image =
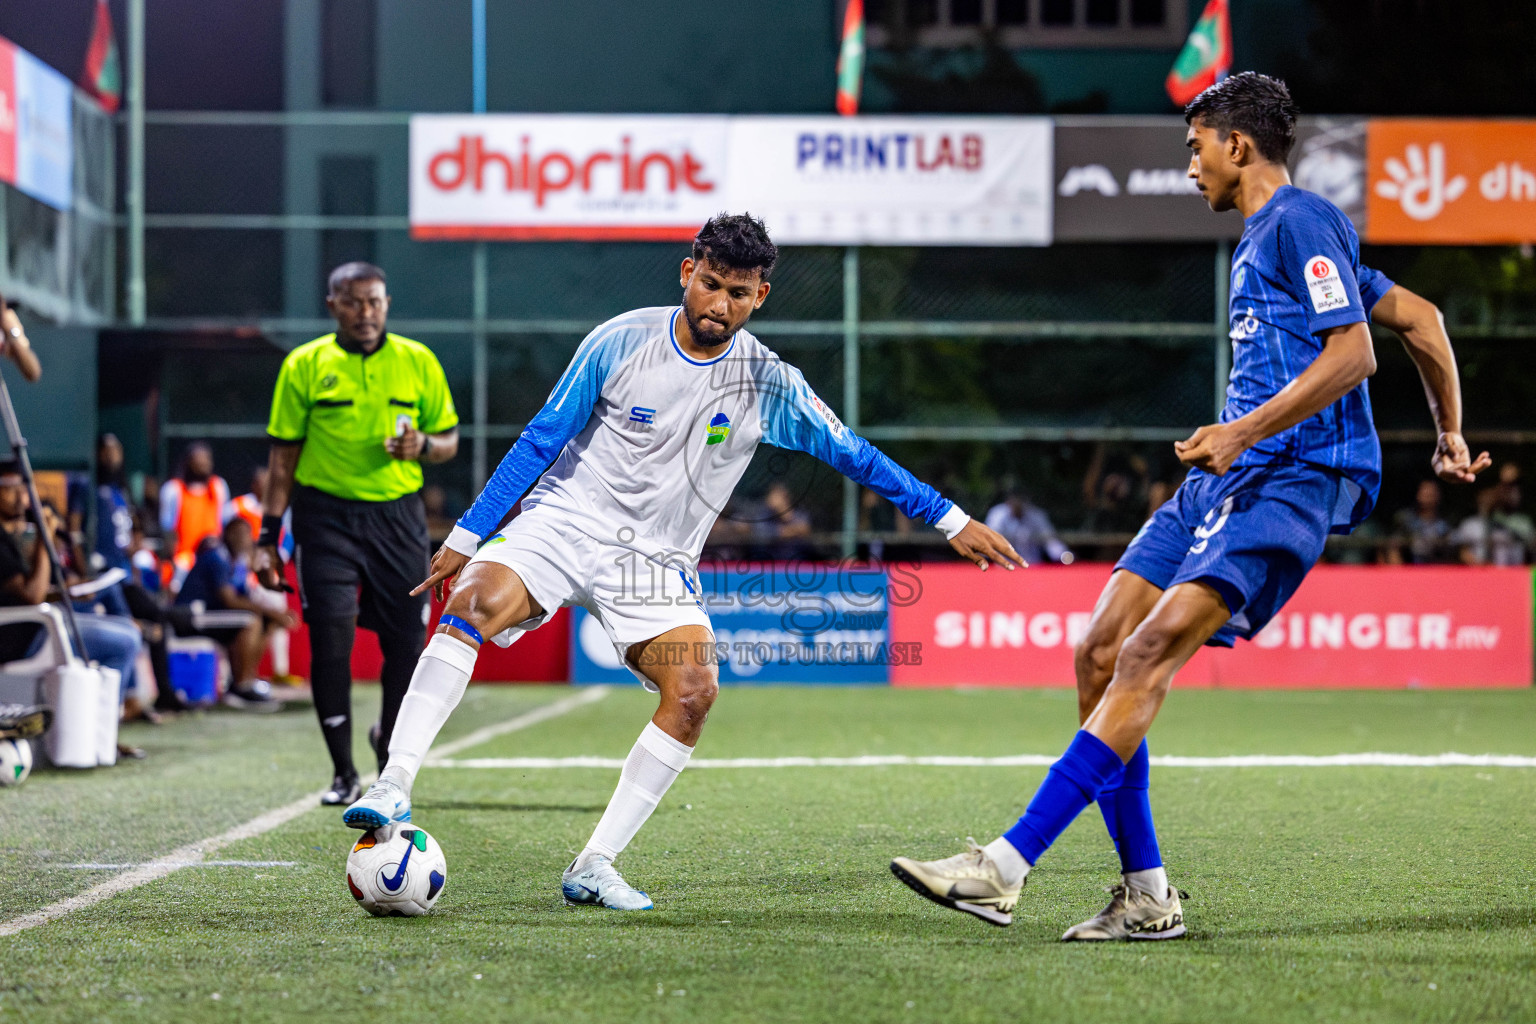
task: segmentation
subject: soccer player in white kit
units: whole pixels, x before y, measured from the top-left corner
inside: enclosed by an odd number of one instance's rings
[[[713,634],[700,595],[696,564],[707,534],[761,442],[808,452],[945,533],[954,549],[980,567],[1024,565],[1009,543],[845,427],[795,370],[742,327],[766,298],[777,251],[760,220],[722,213],[702,227],[681,267],[683,304],[634,310],[599,326],[584,340],[554,390],[432,561],[430,575],[416,592],[458,579],[409,686],[380,779],[342,817],[353,828],[374,828],[410,819],[410,790],[425,754],[463,693],[485,637],[505,647],[565,606],[581,604],[596,616],[625,663],[661,701],[624,763],[616,791],[586,846],[562,875],[566,902],[634,910],[651,908],[651,899],[625,882],[612,865],[688,762],[718,690]],[[522,496],[522,512],[498,532],[495,527]]]

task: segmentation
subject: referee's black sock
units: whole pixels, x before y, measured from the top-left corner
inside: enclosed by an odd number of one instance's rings
[[[379,759],[381,772],[387,759],[388,746],[400,708],[408,691],[418,661],[426,642],[426,627],[422,625],[417,628],[394,631],[387,630],[378,634],[383,657],[380,681],[381,685],[380,748],[384,753]]]
[[[352,755],[351,696],[351,681],[350,661],[355,631],[355,620],[349,618],[309,623],[311,651],[311,683],[314,705],[326,744],[333,762],[335,775],[356,775]]]

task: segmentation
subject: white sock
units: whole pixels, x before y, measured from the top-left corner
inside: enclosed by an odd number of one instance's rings
[[[268,638],[268,645],[271,655],[273,674],[279,677],[287,677],[290,673],[290,635],[288,630],[284,628],[273,629]]]
[[[1160,866],[1155,868],[1123,873],[1123,879],[1126,886],[1140,891],[1160,901],[1166,897],[1169,887],[1165,867]]]
[[[694,749],[673,738],[651,722],[646,725],[625,762],[618,785],[594,832],[572,867],[581,867],[597,855],[613,860],[622,852],[652,813],[670,786],[686,765]]]
[[[463,697],[478,654],[476,648],[445,633],[434,634],[420,657],[396,721],[389,747],[389,759],[381,777],[394,781],[408,794],[425,756],[447,718]]]
[[[1030,865],[1016,848],[1002,836],[985,845],[983,849],[998,868],[1004,882],[1009,886],[1021,884],[1031,869]]]

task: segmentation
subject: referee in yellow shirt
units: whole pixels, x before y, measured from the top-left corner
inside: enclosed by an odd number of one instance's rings
[[[458,419],[441,364],[425,345],[384,331],[390,301],[382,269],[356,261],[336,268],[330,275],[327,305],[338,330],[290,351],[279,371],[268,429],[271,440],[267,498],[255,563],[263,585],[276,590],[280,583],[279,536],[283,514],[291,507],[295,563],[304,618],[310,632],[313,700],[334,768],[333,786],[320,798],[324,805],[347,805],[361,796],[352,750],[350,657],[357,626],[375,631],[383,651],[381,715],[369,738],[382,768],[395,720],[425,642],[428,596],[411,597],[410,592],[428,573],[430,549],[423,501],[421,463],[445,462],[457,454]]]

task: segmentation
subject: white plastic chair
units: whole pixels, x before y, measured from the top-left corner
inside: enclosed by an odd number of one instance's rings
[[[71,646],[62,610],[54,604],[0,607],[0,626],[32,623],[41,626],[47,637],[36,653],[22,659],[0,664],[0,702],[34,704],[40,702],[42,682],[47,673],[66,664],[82,662]]]

